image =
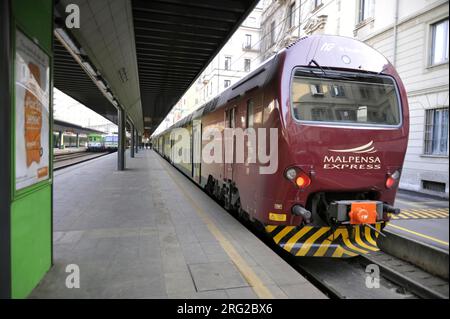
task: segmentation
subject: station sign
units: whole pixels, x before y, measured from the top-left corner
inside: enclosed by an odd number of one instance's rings
[[[49,161],[50,154],[49,150],[50,138],[49,134],[50,124],[49,120],[50,104],[50,58],[40,47],[19,30],[16,30],[15,45],[15,189],[19,190],[42,181],[48,179],[50,174]]]

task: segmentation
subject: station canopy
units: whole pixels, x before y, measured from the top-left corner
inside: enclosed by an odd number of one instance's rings
[[[55,2],[54,77],[54,86],[96,112],[117,123],[117,107],[123,107],[129,119],[141,133],[151,134],[158,126],[174,105],[219,51],[255,6],[259,0],[147,0],[61,0]],[[80,10],[80,28],[67,28],[65,23],[67,5],[76,4]]]

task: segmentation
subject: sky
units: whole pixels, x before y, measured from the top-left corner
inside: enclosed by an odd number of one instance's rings
[[[64,93],[55,88],[54,89],[54,118],[60,120],[72,123],[78,125],[86,127],[94,125],[114,124],[102,116],[95,112],[85,106]]]

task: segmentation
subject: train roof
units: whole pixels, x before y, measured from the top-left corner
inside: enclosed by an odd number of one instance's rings
[[[350,37],[331,35],[310,35],[298,39],[281,50],[266,60],[257,68],[248,74],[233,85],[210,100],[191,113],[156,136],[162,135],[174,128],[181,127],[191,121],[222,107],[250,91],[264,86],[266,80],[271,78],[272,72],[275,72],[279,57],[285,52],[288,57],[293,55],[296,59],[300,58],[304,59],[297,62],[298,66],[310,66],[313,59],[320,67],[332,67],[338,69],[356,69],[367,72],[376,73],[382,73],[390,62],[383,55],[365,43]]]

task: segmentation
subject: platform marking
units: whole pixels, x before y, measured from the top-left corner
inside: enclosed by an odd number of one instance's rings
[[[405,209],[400,211],[402,212],[398,215],[392,215],[392,219],[398,220],[401,219],[436,219],[449,218],[449,208],[432,208],[428,209]]]
[[[209,216],[175,180],[176,178],[163,164],[162,166],[172,179],[178,188],[190,202],[192,206],[196,208],[196,211],[202,220],[210,231],[218,241],[240,272],[255,292],[260,299],[273,299],[274,297],[268,288],[264,284],[262,281],[239,253],[238,253],[231,242],[227,239]]]
[[[391,227],[407,232],[415,235],[421,237],[431,240],[444,245],[449,247],[449,243],[441,240],[434,237],[430,236],[420,233],[416,232],[400,226],[389,223],[388,226]]]

